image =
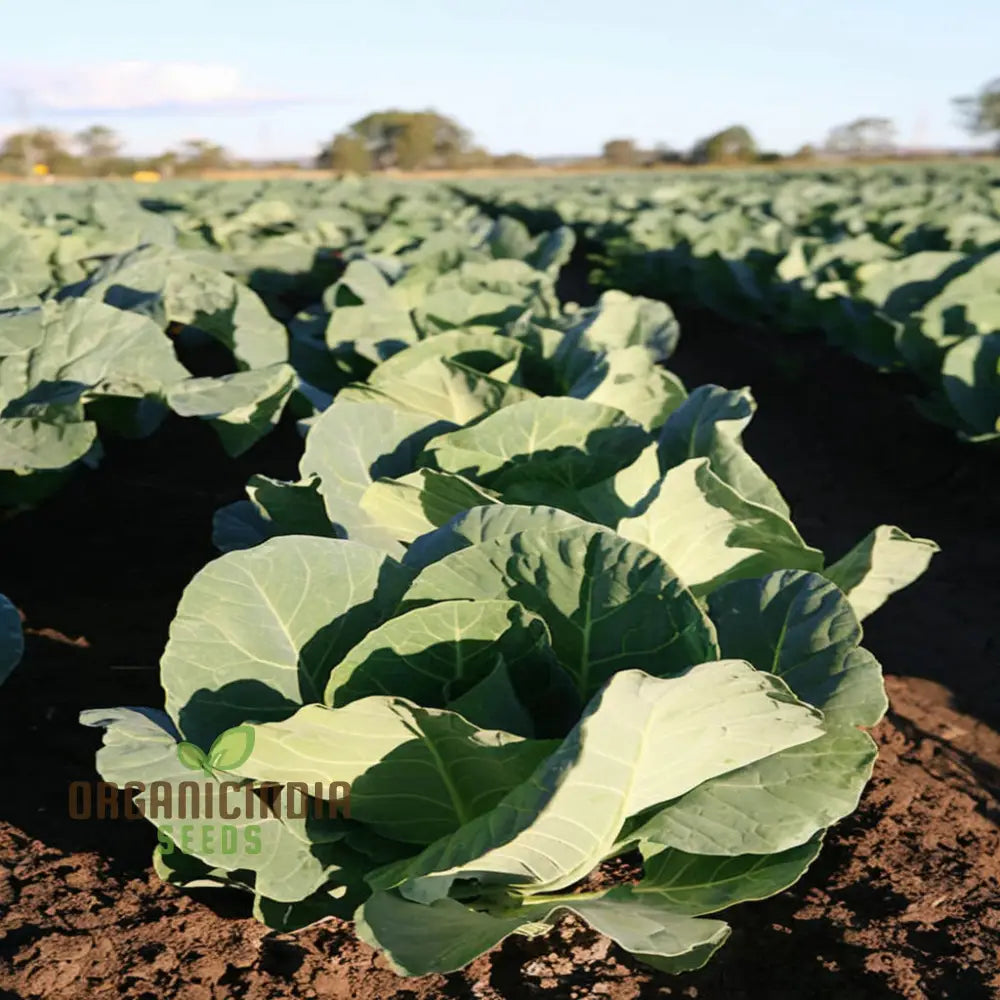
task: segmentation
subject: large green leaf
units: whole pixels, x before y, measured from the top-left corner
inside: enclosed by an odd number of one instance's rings
[[[549,654],[548,631],[543,621],[513,601],[443,601],[396,616],[367,634],[358,645],[345,654],[330,675],[323,698],[327,705],[343,705],[368,695],[381,694],[405,697],[427,707],[441,707],[469,690],[492,672],[499,656],[516,673],[530,673],[537,665],[540,681],[544,679],[544,667]]]
[[[3,303],[3,294],[0,290],[0,357],[24,352],[34,348],[41,344],[45,335],[45,329],[41,321],[42,312],[38,305],[17,308],[5,307]],[[0,283],[4,276],[0,273]]]
[[[429,442],[426,453],[439,469],[467,476],[489,487],[500,489],[518,482],[551,482],[573,489],[583,487],[607,478],[636,459],[648,442],[646,431],[618,410],[598,404],[569,398],[543,398],[507,406],[472,425],[441,436]]]
[[[984,255],[963,273],[949,281],[936,296],[925,303],[916,315],[916,323],[922,337],[939,347],[944,348],[966,336],[976,333],[984,334],[996,330],[1000,316],[1000,250]]]
[[[612,477],[576,493],[574,505],[586,519],[611,527],[618,525],[623,518],[633,516],[642,511],[646,502],[653,497],[663,477],[659,467],[657,442],[652,442],[640,454],[636,461],[621,470]]]
[[[799,846],[855,810],[877,755],[877,747],[867,734],[851,727],[838,727],[816,740],[786,750],[709,781],[632,826],[623,834],[621,843],[642,842],[672,847],[692,854],[736,856],[746,854],[772,854]]]
[[[650,898],[632,899],[622,902],[611,897],[577,902],[568,901],[564,906],[590,923],[595,929],[609,937],[641,961],[663,972],[677,974],[698,969],[724,944],[730,933],[728,925],[721,921],[692,918],[677,914]]]
[[[455,268],[435,278],[427,285],[421,302],[414,312],[414,321],[424,337],[433,336],[442,331],[460,328],[498,328],[515,319],[528,309],[542,318],[556,313],[559,308],[549,276],[518,260],[495,259],[484,261],[465,261]]]
[[[645,855],[642,878],[636,885],[626,885],[610,889],[603,898],[620,902],[654,900],[678,915],[698,916],[716,912],[740,902],[763,899],[783,890],[798,880],[819,853],[822,843],[818,837],[802,845],[774,854],[751,854],[733,857],[693,855],[667,847]]]
[[[934,553],[939,552],[939,546],[930,539],[912,537],[897,526],[882,525],[872,531],[843,557],[823,571],[847,596],[858,618],[863,619],[876,610],[895,592],[913,583],[927,568]]]
[[[0,261],[4,262],[0,276],[0,303],[5,297],[12,300],[43,292],[53,284],[53,275],[43,256],[37,252],[28,233],[17,227],[0,223]]]
[[[535,238],[535,249],[524,259],[533,267],[547,272],[554,278],[565,264],[569,263],[576,241],[576,236],[572,229],[567,226],[562,226],[541,234]]]
[[[569,396],[616,407],[648,430],[660,427],[685,399],[686,393],[682,383],[675,376],[656,365],[645,347],[635,346],[610,351],[596,357],[566,391]]]
[[[250,477],[246,489],[249,500],[236,502],[219,509],[213,517],[213,544],[223,552],[252,547],[271,537],[292,534],[314,535],[324,537],[337,537],[318,489],[319,481],[315,479],[299,482],[287,482],[257,475]]]
[[[368,260],[358,259],[350,262],[343,275],[324,295],[324,303],[331,312],[325,335],[326,342],[331,349],[342,349],[352,347],[374,362],[390,355],[416,340],[416,333],[407,304],[394,290],[377,266]]]
[[[356,388],[348,387],[339,394],[342,401],[389,400],[400,406],[436,417],[457,425],[463,425],[502,408],[535,397],[529,390],[500,381],[450,359],[432,357],[395,378],[381,377],[377,383]]]
[[[520,221],[510,216],[500,215],[493,223],[486,237],[486,243],[492,255],[497,258],[507,258],[526,259],[534,248],[534,241],[527,227]]]
[[[82,299],[70,299],[59,303],[51,302],[28,314],[39,327],[38,343],[3,364],[3,395],[8,403],[37,386],[59,383],[76,384],[79,396],[162,397],[171,385],[188,377],[189,373],[177,360],[170,342],[153,322],[144,316],[118,310],[101,302]]]
[[[223,780],[203,774],[196,779],[178,757],[178,733],[164,712],[124,708],[83,711],[80,720],[84,725],[105,729],[104,745],[97,755],[97,768],[103,779],[122,788],[134,781],[145,786],[132,799],[165,836],[219,872],[253,871],[258,891],[275,900],[293,902],[304,898],[328,881],[337,882],[336,842],[343,835],[327,825],[312,835],[307,821],[279,818],[256,801],[248,810],[246,792],[234,788],[223,794]],[[236,832],[229,849],[222,849],[221,829],[224,825]],[[177,815],[181,802],[186,802],[186,816]],[[230,815],[221,819],[221,807],[226,807]],[[167,809],[154,803],[170,802]]]
[[[401,975],[418,976],[434,972],[448,972],[462,968],[524,925],[529,918],[522,914],[501,918],[469,908],[452,899],[442,898],[427,906],[406,900],[394,893],[383,892],[373,894],[355,914],[355,932],[362,941],[385,952],[396,971]]]
[[[946,283],[952,270],[963,262],[963,254],[947,251],[922,251],[901,258],[875,261],[861,265],[853,276],[859,296],[873,303],[893,319],[904,320],[929,299]]]
[[[470,507],[463,513],[458,514],[436,530],[417,538],[407,551],[404,564],[416,570],[423,569],[449,554],[479,543],[525,531],[540,531],[554,536],[566,533],[586,525],[586,521],[559,508],[495,503]]]
[[[582,697],[589,698],[618,670],[637,667],[657,676],[667,676],[718,655],[713,626],[672,570],[650,551],[598,526],[581,522],[556,533],[525,529],[497,536],[451,553],[423,569],[404,598],[411,605],[448,600],[515,600],[543,618],[551,630],[553,647],[562,666],[571,674]],[[508,508],[515,519],[525,519],[524,508]],[[498,519],[481,517],[477,523],[502,524]],[[502,508],[486,508],[491,513]]]
[[[453,330],[441,333],[418,342],[400,351],[377,366],[370,377],[370,383],[376,387],[405,378],[407,373],[417,368],[427,361],[435,358],[452,360],[485,374],[495,371],[498,367],[518,359],[523,351],[523,346],[516,341],[491,331],[475,332],[464,330]]]
[[[528,782],[515,788],[498,806],[411,859],[386,866],[369,876],[373,889],[388,889],[405,883],[404,894],[424,902],[444,894],[455,877],[477,877],[483,884],[499,883],[534,893],[565,888],[586,875],[608,852],[627,818],[656,804],[678,798],[710,779],[821,736],[821,719],[815,711],[797,702],[782,682],[739,661],[720,661],[694,666],[681,676],[661,680],[634,669],[618,673],[592,701],[574,730]]]
[[[818,574],[790,570],[771,574],[758,580],[741,580],[722,587],[709,597],[709,611],[718,631],[721,655],[746,660],[761,669],[782,677],[799,698],[821,709],[828,725],[875,726],[888,707],[878,662],[860,646],[862,629],[850,604],[836,585]]]
[[[203,568],[184,590],[161,663],[161,679],[166,695],[166,708],[186,738],[205,748],[220,732],[248,720],[284,719],[304,703],[320,701],[331,668],[395,605],[409,575],[381,552],[355,542],[300,536],[271,539],[252,549],[227,553]]]
[[[474,507],[498,503],[495,493],[483,489],[461,476],[425,468],[395,479],[380,479],[371,484],[361,498],[359,506],[373,521],[384,527],[402,541],[409,542],[445,524],[452,518]]]
[[[725,923],[674,915],[653,903],[620,902],[567,898],[563,904],[533,904],[495,914],[478,911],[446,897],[425,905],[407,900],[392,892],[375,892],[355,914],[355,929],[361,940],[384,951],[399,974],[417,976],[433,972],[449,972],[463,967],[514,932],[535,935],[548,931],[550,922],[562,910],[573,912],[646,963],[665,971],[677,973],[700,967],[725,942],[729,932]]]
[[[675,350],[680,334],[679,325],[671,309],[665,302],[632,296],[618,290],[604,291],[597,304],[590,309],[582,310],[577,319],[566,331],[566,350],[595,350],[606,351],[637,346],[646,350],[658,361],[666,360]]]
[[[449,554],[473,545],[525,531],[543,531],[554,535],[572,531],[587,524],[584,519],[555,507],[535,507],[512,504],[495,503],[468,508],[434,531],[415,540],[406,553],[406,565],[416,569],[423,569]]]
[[[526,740],[508,733],[481,729],[454,712],[424,708],[402,699],[374,695],[335,709],[309,704],[285,721],[253,726],[254,738],[252,755],[239,768],[240,774],[258,781],[328,786],[333,782],[347,782],[350,787],[350,818],[381,835],[405,843],[425,845],[457,832],[474,819],[492,810],[507,793],[527,779],[558,744],[552,741]]]
[[[991,437],[1000,433],[1000,330],[996,332],[968,338],[950,349],[945,357],[942,370],[943,386],[948,399],[971,436]],[[1000,329],[1000,310],[998,312],[997,325]]]
[[[227,453],[235,457],[246,451],[277,424],[285,405],[295,388],[296,378],[294,370],[288,364],[281,363],[265,367],[218,377],[192,378],[175,384],[167,395],[168,404],[178,415],[206,419],[217,432]]]
[[[317,476],[330,519],[349,529],[358,520],[368,520],[358,507],[363,495],[376,478],[404,475],[414,470],[417,456],[426,442],[448,425],[431,416],[380,403],[368,402],[336,402],[322,414],[309,431],[300,467],[303,478]]]
[[[706,595],[728,580],[754,576],[778,568],[822,569],[823,553],[806,545],[789,519],[769,508],[746,500],[713,472],[708,458],[691,459],[669,469],[640,514],[619,521],[617,530],[622,536],[647,546],[671,566],[696,595]]]
[[[747,453],[742,444],[741,437],[754,412],[755,404],[748,389],[730,391],[714,385],[705,385],[697,387],[663,425],[659,440],[659,457],[661,470],[665,471],[691,458],[706,457],[710,459],[712,471],[747,500],[769,508],[787,518],[789,514],[789,508],[774,484]]]
[[[0,418],[0,470],[12,470],[18,472],[41,470],[60,470],[85,457],[95,445],[97,438],[97,425],[89,421],[52,421],[28,417]]]
[[[502,658],[498,658],[489,674],[458,697],[449,701],[446,707],[483,728],[499,729],[521,736],[540,736],[569,728],[554,726],[552,716],[561,714],[575,718],[579,711],[578,699],[566,696],[575,694],[564,672],[569,692],[557,692],[563,696],[560,705],[561,713],[550,713],[543,721],[543,726],[530,714],[517,691],[509,667]],[[536,693],[541,693],[534,675],[530,680]]]
[[[253,291],[213,265],[211,256],[170,247],[147,246],[109,261],[96,276],[85,294],[123,310],[136,310],[157,315],[163,324],[176,323],[197,328],[220,342],[231,351],[241,369],[264,367],[288,360],[287,334],[283,326],[271,317],[263,303]]]

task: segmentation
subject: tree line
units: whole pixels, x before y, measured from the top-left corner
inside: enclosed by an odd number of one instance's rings
[[[474,143],[472,134],[455,120],[431,110],[411,111],[393,109],[367,114],[323,145],[313,164],[320,169],[345,172],[493,169],[516,169],[536,165],[531,157],[515,152],[497,155]],[[45,127],[8,135],[0,145],[0,174],[44,172],[70,176],[128,176],[143,169],[168,177],[200,174],[206,171],[262,166],[233,158],[225,148],[207,139],[194,139],[156,156],[136,158],[122,155],[123,140],[107,126],[95,125],[68,137]],[[631,138],[613,138],[604,143],[599,153],[573,162],[616,168],[650,167],[668,163],[715,164],[772,163],[787,158],[761,148],[746,125],[733,125],[701,138],[686,152],[660,144],[646,150]],[[894,123],[886,117],[868,116],[834,127],[821,145],[804,145],[789,158],[801,161],[821,157],[861,158],[890,156],[898,152]],[[965,129],[974,135],[994,135],[1000,153],[1000,78],[987,83],[975,94],[954,99]],[[295,167],[303,165],[296,161],[272,161],[266,166]]]
[[[471,134],[454,120],[431,111],[411,112],[392,110],[369,114],[334,136],[317,157],[316,165],[320,168],[359,173],[384,170],[460,169],[533,165],[534,161],[521,154],[493,155],[472,143]],[[733,125],[700,139],[687,151],[678,151],[663,143],[646,150],[631,138],[613,138],[604,143],[598,155],[578,162],[622,168],[646,167],[669,163],[714,164],[775,162],[786,158],[780,154],[761,149],[749,129],[743,125]],[[885,118],[862,118],[832,130],[822,151],[813,146],[803,147],[792,156],[803,160],[823,152],[835,155],[862,156],[889,154],[894,148],[893,124]]]
[[[205,139],[187,140],[180,148],[149,157],[135,157],[122,155],[124,142],[116,132],[104,125],[93,125],[69,137],[46,127],[9,134],[0,144],[0,174],[30,174],[40,167],[47,173],[68,176],[129,176],[138,171],[154,171],[162,176],[195,175],[208,170],[229,168],[238,164],[222,146]]]

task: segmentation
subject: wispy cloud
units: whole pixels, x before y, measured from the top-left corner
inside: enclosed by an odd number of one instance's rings
[[[36,117],[123,116],[234,113],[284,106],[339,103],[336,98],[270,92],[254,86],[245,80],[241,71],[234,66],[184,62],[121,61],[63,68],[21,66],[0,71],[0,87],[7,89],[12,104]]]

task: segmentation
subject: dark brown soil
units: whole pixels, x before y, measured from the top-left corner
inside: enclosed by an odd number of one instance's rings
[[[801,366],[794,376],[773,363],[776,340],[688,314],[675,368],[688,383],[752,384],[761,407],[747,438],[750,449],[783,488],[806,538],[837,556],[879,521],[937,539],[944,549],[923,581],[897,596],[866,623],[867,641],[888,672],[893,712],[877,731],[883,753],[861,809],[831,833],[821,858],[792,891],[735,912],[733,938],[705,970],[675,979],[649,972],[585,928],[569,923],[545,940],[511,940],[458,975],[401,981],[336,921],[293,935],[273,934],[247,917],[245,901],[225,893],[184,894],[160,883],[149,867],[153,828],[140,823],[71,821],[65,797],[70,780],[91,778],[99,734],[76,724],[79,709],[111,705],[162,703],[155,668],[181,588],[212,554],[209,525],[215,507],[238,497],[249,473],[292,476],[300,448],[290,424],[238,461],[226,459],[206,426],[175,420],[150,441],[111,443],[102,469],[82,475],[48,506],[0,525],[1,591],[23,610],[29,630],[26,660],[0,691],[0,1000],[297,998],[591,998],[882,998],[984,1000],[1000,996],[1000,750],[997,626],[1000,537],[995,511],[997,453],[968,448],[920,419],[887,380],[807,340],[781,349]]]

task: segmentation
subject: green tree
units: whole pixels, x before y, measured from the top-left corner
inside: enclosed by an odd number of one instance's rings
[[[93,125],[77,133],[74,137],[78,146],[81,150],[84,164],[90,171],[105,171],[111,166],[111,162],[120,154],[122,143],[117,134],[110,128],[100,125]]]
[[[433,164],[437,150],[437,125],[433,117],[426,114],[414,114],[400,131],[395,143],[395,165],[404,170],[412,170]],[[442,151],[446,159],[451,160],[459,150],[451,148]]]
[[[452,153],[441,164],[448,169],[458,170],[485,169],[492,167],[494,162],[493,156],[485,149],[481,147],[473,147],[462,151]]]
[[[959,110],[963,120],[963,126],[973,135],[986,135],[995,134],[996,149],[1000,152],[1000,76],[984,85],[976,94],[954,99],[954,103]]]
[[[186,140],[180,152],[181,160],[180,165],[187,170],[196,171],[223,169],[229,164],[229,155],[223,147],[203,138]]]
[[[639,160],[639,153],[635,141],[631,139],[619,139],[610,140],[604,143],[602,150],[602,158],[611,166],[626,167],[635,166]]]
[[[470,136],[467,131],[451,119],[430,110],[417,112],[389,110],[372,113],[353,123],[346,134],[362,143],[370,155],[373,167],[378,170],[396,168],[408,170],[448,166],[469,149]],[[324,159],[332,155],[332,144],[319,155]]]
[[[679,163],[683,161],[684,157],[683,153],[673,148],[668,144],[662,141],[656,143],[651,151],[650,160],[651,164]]]
[[[323,149],[317,158],[317,166],[322,169],[360,173],[367,173],[372,168],[372,157],[362,138],[345,133],[338,133],[327,147]]]
[[[174,151],[166,151],[151,159],[145,164],[143,164],[143,168],[153,170],[159,172],[163,178],[168,178],[173,177],[177,171],[180,165],[180,157],[178,153]]]
[[[890,154],[895,149],[895,127],[890,119],[882,117],[863,117],[833,129],[829,132],[825,147],[828,152],[849,156],[877,156]]]
[[[757,157],[757,143],[747,128],[741,125],[734,125],[704,138],[698,141],[692,150],[691,160],[696,163],[724,163],[751,162]]]
[[[20,172],[27,174],[38,164],[44,164],[54,172],[71,172],[75,161],[71,153],[67,150],[65,138],[59,133],[49,129],[41,128],[8,135],[0,146],[0,159],[5,169],[13,173]]]
[[[529,169],[537,166],[537,162],[532,158],[520,153],[515,152],[498,155],[491,158],[491,165],[500,169]]]

